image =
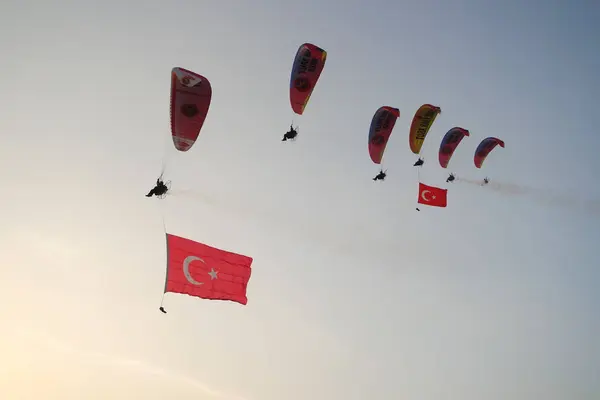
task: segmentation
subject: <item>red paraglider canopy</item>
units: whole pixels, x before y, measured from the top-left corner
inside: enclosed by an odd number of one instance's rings
[[[449,162],[457,147],[461,142],[465,136],[470,136],[469,131],[463,128],[458,127],[454,127],[448,131],[442,140],[439,150],[439,163],[442,168],[447,168]]]
[[[172,70],[171,78],[171,104],[170,109],[172,137],[176,149],[183,152],[188,151],[193,145],[198,137],[207,115],[211,101],[212,91],[210,82],[203,76],[182,68],[177,67]]]
[[[397,119],[400,115],[399,109],[388,106],[382,106],[374,114],[370,127],[368,139],[368,149],[371,160],[376,164],[380,164],[382,160],[387,143],[395,125]]]
[[[474,157],[474,163],[476,168],[480,168],[490,152],[498,145],[503,148],[505,147],[504,141],[494,137],[489,137],[482,140],[478,146],[475,152]]]
[[[326,51],[313,44],[308,43],[304,43],[298,49],[293,63],[290,81],[290,99],[291,107],[296,114],[302,115],[307,104],[325,65],[327,55]]]

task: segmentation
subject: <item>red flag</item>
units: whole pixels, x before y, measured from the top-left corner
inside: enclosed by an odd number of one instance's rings
[[[419,183],[419,190],[418,203],[427,205],[431,206],[442,207],[447,207],[447,189],[443,189]]]
[[[178,236],[167,234],[167,244],[168,260],[165,292],[181,293],[206,299],[235,301],[243,305],[247,304],[246,289],[251,273],[252,258],[222,250]]]

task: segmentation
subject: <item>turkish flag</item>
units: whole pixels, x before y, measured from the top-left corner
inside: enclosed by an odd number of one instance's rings
[[[447,189],[443,189],[419,183],[419,192],[418,203],[438,207],[447,207]]]
[[[252,258],[242,255],[222,250],[178,236],[167,234],[167,252],[168,256],[165,292],[179,293],[199,297],[204,299],[233,301],[242,304],[247,304],[246,289],[251,273]]]

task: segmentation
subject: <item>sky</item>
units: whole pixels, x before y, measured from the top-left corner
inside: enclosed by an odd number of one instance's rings
[[[600,84],[600,3],[593,1],[354,1],[307,0],[302,3],[272,0],[236,1],[7,1],[0,3],[0,167],[4,170],[0,233],[0,396],[3,400],[54,399],[348,400],[381,399],[426,400],[529,400],[600,399],[600,257],[598,251],[600,208],[597,107]],[[254,258],[246,306],[173,294],[165,295],[166,316],[158,311],[164,286],[166,253],[164,226],[171,233]],[[170,70],[177,65],[208,77],[214,91],[208,117],[193,148],[185,154],[174,150],[169,123]],[[408,145],[408,131],[415,110],[426,102],[443,108],[423,146],[422,183],[448,188],[448,208],[423,207],[415,212],[419,178]],[[289,75],[297,47],[307,41],[328,50],[326,66],[303,116],[294,115],[289,105]],[[370,180],[380,169],[368,158],[367,135],[372,116],[381,105],[397,106],[401,113],[384,156],[385,182]],[[441,136],[456,125],[470,130],[445,171],[436,162]],[[503,139],[507,146],[492,153],[480,171],[473,167],[473,152],[479,141],[490,135]],[[164,200],[144,198],[164,166],[173,193]],[[281,143],[281,137],[292,121],[300,127],[297,141]],[[486,188],[470,183],[487,176],[492,180]],[[444,182],[450,171],[460,178],[453,185]]]

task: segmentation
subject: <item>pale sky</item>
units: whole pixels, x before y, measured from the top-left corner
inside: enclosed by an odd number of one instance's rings
[[[3,171],[0,298],[0,400],[174,399],[229,400],[531,400],[596,400],[600,398],[600,258],[597,251],[600,236],[598,103],[600,59],[600,4],[595,1],[488,0],[390,1],[215,1],[45,1],[9,0],[0,2],[0,165]],[[168,232],[255,258],[246,306],[167,293],[167,316],[159,312],[165,273],[164,215]],[[212,105],[198,141],[187,154],[174,151],[169,128],[170,70],[177,65],[208,77],[213,87]],[[293,120],[301,126],[298,141],[283,144],[280,139],[294,117],[289,104],[289,76],[295,52],[306,41],[328,50],[327,64],[303,116]],[[426,102],[443,108],[424,145],[423,183],[449,188],[447,208],[415,208],[418,183],[407,132],[415,110]],[[384,157],[385,183],[370,180],[379,170],[368,157],[367,136],[372,114],[382,105],[398,107],[401,113]],[[436,164],[440,138],[454,125],[470,129],[449,166],[460,178],[476,180],[489,176],[496,185],[445,184],[447,173]],[[507,148],[494,150],[480,172],[473,167],[473,150],[488,135],[504,139]],[[165,159],[174,194],[164,200],[145,198]]]

